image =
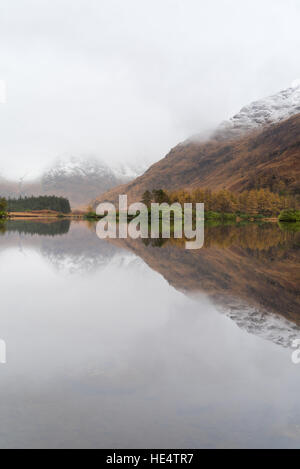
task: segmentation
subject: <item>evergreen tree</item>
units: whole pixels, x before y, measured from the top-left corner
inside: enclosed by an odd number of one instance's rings
[[[157,190],[153,190],[152,193],[152,194],[154,201],[155,202],[160,204],[165,202],[168,203],[169,203],[169,198],[166,192],[165,192],[161,189]]]
[[[0,212],[6,212],[7,210],[7,202],[5,198],[0,198]]]
[[[71,212],[70,204],[68,199],[62,197],[50,196],[43,196],[35,197],[33,196],[29,197],[25,196],[24,198],[20,197],[17,199],[9,199],[7,205],[10,212],[36,211],[39,210],[50,210],[66,214]]]
[[[146,191],[145,191],[142,197],[142,203],[144,203],[147,207],[149,209],[151,205],[152,201],[152,195],[150,191],[148,190]]]

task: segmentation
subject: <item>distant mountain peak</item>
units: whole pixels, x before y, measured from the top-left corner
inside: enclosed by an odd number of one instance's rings
[[[43,177],[44,180],[52,177],[83,177],[90,176],[88,177],[99,176],[104,177],[110,180],[118,179],[119,182],[126,182],[142,173],[142,169],[140,170],[126,164],[121,164],[108,165],[101,160],[95,157],[89,157],[71,156],[69,157],[59,158],[53,165],[44,172]]]
[[[109,166],[101,160],[95,157],[85,157],[72,156],[58,159],[55,164],[46,170],[42,177],[42,186],[43,192],[67,196],[71,202],[72,206],[80,206],[87,203],[97,195],[121,184],[126,183],[135,178],[141,173],[133,167],[123,164]]]
[[[295,115],[300,113],[300,80],[296,79],[290,87],[278,93],[263,99],[255,101],[248,105],[243,107],[240,111],[230,119],[221,124],[213,135],[213,137],[220,140],[237,137],[258,128],[283,121]]]
[[[98,160],[94,158],[84,158],[72,156],[68,158],[61,158],[56,161],[49,169],[44,172],[43,176],[43,180],[46,182],[48,179],[60,177],[63,178],[76,177],[83,177],[95,175],[99,175],[106,177],[113,178],[114,176],[112,170],[105,164]]]
[[[11,197],[16,197],[30,195],[53,194],[66,197],[70,200],[72,207],[81,207],[85,206],[98,195],[116,186],[126,183],[140,175],[146,168],[123,163],[115,164],[110,166],[102,160],[95,157],[77,156],[70,156],[57,159],[54,163],[43,172],[40,177],[32,181],[28,181],[24,178],[20,178],[19,181],[7,181],[0,175],[0,196]]]

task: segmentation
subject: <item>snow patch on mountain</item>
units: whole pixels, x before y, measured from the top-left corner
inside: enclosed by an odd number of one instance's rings
[[[73,208],[88,203],[96,197],[99,193],[103,193],[112,188],[121,184],[126,183],[135,178],[140,174],[134,167],[124,164],[109,166],[104,162],[94,157],[75,157],[70,157],[57,160],[54,165],[46,170],[42,177],[42,188],[45,193],[53,193],[63,196],[68,197]]]
[[[109,166],[105,162],[93,157],[75,157],[73,156],[68,158],[58,159],[53,166],[46,170],[43,175],[43,179],[45,179],[60,177],[75,177],[73,176],[91,177],[96,176],[106,178],[109,180],[119,180],[116,182],[126,182],[132,178],[137,177],[143,169],[137,169],[132,166],[124,164],[113,165]]]
[[[280,122],[300,113],[300,80],[295,80],[289,88],[269,97],[256,101],[242,108],[240,112],[234,116],[228,121],[222,123],[213,135],[214,138],[219,139],[225,139],[237,137],[260,127]]]

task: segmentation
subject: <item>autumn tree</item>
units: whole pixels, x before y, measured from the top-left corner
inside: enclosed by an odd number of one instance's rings
[[[185,203],[204,203],[206,212],[211,211],[222,213],[230,213],[255,215],[260,214],[265,216],[278,215],[282,210],[291,208],[296,209],[300,207],[300,200],[295,196],[286,194],[282,195],[272,192],[268,189],[261,189],[248,191],[244,191],[240,193],[236,193],[223,189],[224,190],[214,192],[208,189],[196,188],[192,190],[181,189],[167,193],[161,190],[159,191],[153,191],[154,195],[155,201],[163,201],[171,203],[178,202],[182,205]]]
[[[247,212],[252,215],[254,215],[258,213],[258,204],[256,191],[252,191],[254,190],[250,191],[247,200]]]

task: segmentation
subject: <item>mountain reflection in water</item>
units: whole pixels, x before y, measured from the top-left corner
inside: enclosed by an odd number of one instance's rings
[[[0,224],[0,258],[1,296],[0,337],[7,345],[7,363],[0,366],[0,413],[1,425],[0,448],[126,448],[296,447],[300,445],[299,367],[291,362],[291,342],[300,338],[299,303],[299,231],[272,224],[237,226],[206,226],[205,248],[194,251],[186,251],[182,240],[99,240],[95,224],[84,221],[67,223],[63,220],[37,222],[19,221]]]
[[[300,253],[300,232],[271,223],[261,224],[205,226],[205,247],[199,250],[184,250],[184,240],[171,239],[115,240],[100,240],[96,235],[94,222],[71,222],[67,220],[47,222],[10,221],[2,225],[2,236],[0,240],[0,251],[17,243],[19,248],[34,247],[59,270],[74,273],[94,272],[116,260],[121,264],[125,262],[137,262],[133,254],[144,261],[150,268],[159,273],[176,289],[196,298],[198,293],[205,293],[219,309],[247,331],[271,340],[283,346],[289,346],[293,338],[299,333],[300,319],[300,271],[299,267]]]

